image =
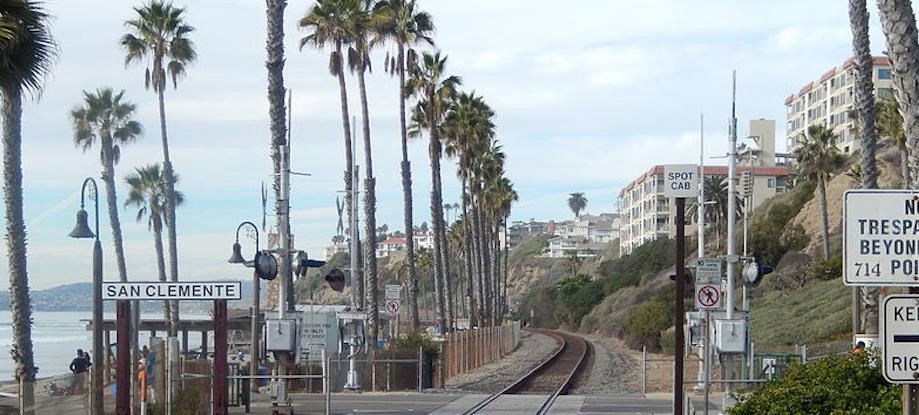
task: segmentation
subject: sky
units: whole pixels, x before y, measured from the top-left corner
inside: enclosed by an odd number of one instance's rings
[[[463,90],[481,94],[496,112],[497,135],[507,155],[506,171],[521,199],[513,207],[512,220],[569,219],[566,197],[572,192],[586,192],[589,213],[614,212],[619,189],[655,164],[698,162],[701,113],[705,118],[706,158],[727,152],[726,132],[731,106],[731,72],[736,69],[739,136],[745,137],[748,119],[776,119],[778,146],[784,148],[784,99],[852,54],[846,3],[833,0],[791,1],[676,0],[551,2],[538,0],[417,0],[434,18],[437,48],[448,56],[447,71],[463,78]],[[199,57],[176,88],[165,92],[170,152],[187,203],[177,211],[181,280],[240,279],[251,275],[242,267],[227,263],[237,225],[244,220],[261,223],[261,182],[271,183],[266,70],[264,2],[256,0],[177,0],[174,4],[186,7]],[[61,52],[42,94],[25,102],[22,128],[24,184],[30,285],[34,289],[90,280],[92,243],[66,237],[74,224],[83,178],[101,174],[97,149],[84,153],[73,146],[69,111],[82,102],[82,91],[106,86],[126,91],[126,98],[138,105],[137,119],[146,127],[140,140],[123,148],[117,170],[119,207],[128,191],[123,178],[139,167],[163,160],[155,95],[144,89],[144,66],[126,66],[118,40],[139,1],[107,0],[47,0],[46,5]],[[335,232],[337,220],[335,201],[343,187],[344,156],[338,83],[327,71],[328,50],[298,49],[299,39],[307,34],[296,26],[312,1],[289,0],[285,15],[285,84],[292,92],[291,170],[312,175],[291,177],[291,225],[296,247],[318,257]],[[384,48],[373,53],[374,71],[367,80],[379,223],[401,230],[403,205],[400,172],[397,84],[383,69]],[[145,221],[135,222],[136,209],[121,208],[123,235],[130,280],[155,280],[157,275],[152,235]],[[415,222],[429,221],[430,171],[425,140],[411,142]],[[118,277],[104,197],[100,209],[106,280]],[[460,189],[453,159],[443,163],[444,202],[458,202]],[[877,54],[885,49],[874,3],[870,2],[872,51]],[[351,114],[360,114],[355,77],[347,77]]]

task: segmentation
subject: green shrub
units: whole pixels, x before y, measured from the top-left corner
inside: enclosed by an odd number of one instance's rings
[[[558,326],[555,316],[556,304],[555,291],[555,287],[538,287],[527,292],[523,297],[520,302],[517,313],[517,318],[530,324],[537,327],[554,328]]]
[[[582,318],[597,304],[603,299],[603,293],[602,284],[598,281],[592,281],[589,276],[581,274],[575,277],[562,280],[556,286],[555,290],[557,305],[556,314],[559,320],[571,327],[578,327]]]
[[[826,280],[840,279],[842,276],[842,256],[834,256],[827,259],[820,259],[816,261],[810,266],[809,273],[811,278],[827,281]]]
[[[660,338],[661,332],[672,325],[672,314],[670,305],[662,301],[654,300],[640,305],[631,310],[628,314],[622,328],[625,336],[625,340],[630,347],[637,348],[643,345],[648,347],[649,350],[656,351],[660,350]]]
[[[420,347],[421,347],[424,353],[434,357],[436,359],[440,352],[440,347],[423,331],[419,330],[410,332],[399,338],[393,340],[393,346],[399,349],[403,349],[415,351]]]
[[[874,352],[842,356],[832,356],[805,364],[792,364],[778,380],[768,382],[760,389],[746,396],[741,396],[738,404],[727,411],[732,415],[789,414],[832,414],[865,415],[900,414],[900,388],[885,381],[880,372],[878,358]]]
[[[641,280],[641,276],[636,273],[623,273],[602,279],[603,294],[609,295],[623,288],[631,286],[638,286]]]

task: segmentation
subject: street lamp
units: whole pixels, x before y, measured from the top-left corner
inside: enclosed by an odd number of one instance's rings
[[[94,238],[93,257],[93,293],[92,316],[92,331],[93,336],[92,353],[96,363],[91,366],[91,414],[96,415],[104,415],[103,398],[102,366],[106,361],[103,347],[102,314],[102,281],[103,277],[102,250],[101,244],[98,236],[99,228],[98,188],[95,180],[90,177],[84,180],[81,190],[81,204],[78,212],[76,225],[68,236],[75,238]],[[90,198],[94,201],[95,225],[95,232],[88,227],[88,214],[85,209],[85,200],[87,185],[91,185]]]
[[[250,391],[257,391],[258,382],[254,376],[258,375],[259,340],[260,330],[259,318],[260,310],[260,278],[273,279],[277,274],[277,266],[276,262],[271,254],[262,254],[259,248],[259,238],[257,226],[251,222],[245,221],[240,224],[237,229],[234,243],[232,247],[232,254],[227,262],[235,264],[241,264],[247,267],[255,268],[253,275],[253,302],[250,314],[251,347],[250,354],[250,377]],[[254,232],[255,248],[255,254],[252,261],[248,261],[242,256],[241,247],[239,243],[239,232],[245,225]],[[274,262],[274,272],[272,277],[271,268],[271,262]],[[260,274],[259,263],[264,273]]]

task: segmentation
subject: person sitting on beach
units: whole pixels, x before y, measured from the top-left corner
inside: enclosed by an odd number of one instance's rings
[[[88,354],[85,354],[82,349],[77,349],[77,357],[72,360],[69,367],[74,376],[71,386],[71,394],[77,394],[84,392],[85,379],[88,368],[92,365],[88,358]]]

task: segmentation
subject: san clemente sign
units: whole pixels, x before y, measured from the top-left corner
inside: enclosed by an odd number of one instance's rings
[[[196,281],[194,282],[102,282],[102,300],[241,300],[241,281]]]

